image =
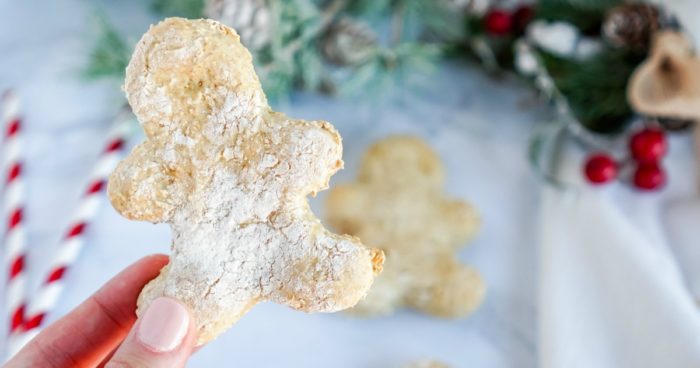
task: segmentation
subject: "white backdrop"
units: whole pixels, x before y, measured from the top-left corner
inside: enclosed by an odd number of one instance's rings
[[[478,69],[453,64],[444,66],[429,80],[430,86],[417,92],[401,92],[387,105],[356,104],[310,95],[297,95],[288,103],[276,108],[296,117],[324,119],[333,123],[344,137],[346,169],[334,177],[331,184],[353,179],[361,152],[377,138],[394,133],[410,133],[425,137],[443,159],[448,171],[447,190],[453,195],[473,202],[483,217],[483,228],[470,247],[461,253],[462,260],[480,269],[490,286],[486,300],[480,310],[464,321],[444,321],[405,311],[386,318],[363,320],[341,315],[308,315],[272,304],[259,305],[228,332],[192,357],[190,367],[398,367],[412,360],[430,358],[444,361],[455,367],[533,367],[537,365],[538,327],[538,233],[548,225],[539,221],[541,206],[540,186],[527,162],[526,149],[532,126],[546,115],[529,90],[508,83],[489,80]],[[115,85],[105,82],[83,82],[77,76],[89,49],[90,14],[98,6],[88,0],[36,1],[15,2],[0,0],[0,88],[15,86],[21,98],[26,127],[26,172],[28,203],[26,216],[31,250],[30,268],[41,271],[63,232],[112,117],[118,109],[122,97]],[[67,278],[68,287],[50,321],[70,310],[125,266],[148,253],[167,252],[169,237],[167,226],[130,222],[122,218],[107,204],[88,232],[88,244]],[[659,214],[664,204],[673,199],[694,197],[696,180],[687,137],[672,138],[669,166],[671,185],[659,194],[638,194],[619,184],[594,194],[605,196],[611,205],[639,214],[630,220],[652,238],[664,237]],[[101,1],[112,22],[136,39],[152,20],[141,1]],[[320,215],[323,193],[311,201]],[[577,170],[580,160],[573,155],[571,166]],[[142,139],[140,135],[133,138],[131,145]]]

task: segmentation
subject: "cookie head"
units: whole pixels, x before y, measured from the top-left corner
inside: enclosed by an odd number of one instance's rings
[[[440,186],[444,178],[444,172],[438,156],[420,139],[410,136],[393,136],[382,140],[383,144],[376,144],[369,148],[362,162],[358,177],[359,181],[376,182],[383,181],[389,187],[402,182],[409,181],[418,186],[428,185],[433,186]]]
[[[251,55],[240,42],[238,34],[232,29],[210,20],[200,20],[206,27],[177,18],[170,18],[150,28],[137,45],[127,70],[124,88],[128,101],[148,135],[171,135],[174,130],[180,130],[185,133],[203,132],[207,128],[216,129],[216,121],[215,117],[240,106],[242,100],[250,101],[250,105],[266,106],[265,97],[254,69]],[[259,112],[255,109],[244,111],[252,117]]]

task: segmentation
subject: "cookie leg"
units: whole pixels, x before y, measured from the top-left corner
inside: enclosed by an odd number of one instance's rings
[[[349,184],[337,184],[328,192],[326,203],[326,219],[331,227],[339,233],[348,234],[357,234],[361,232],[363,222],[366,220],[368,204],[368,197],[360,186]]]
[[[304,244],[289,245],[297,249],[304,249],[282,270],[278,270],[281,274],[280,282],[272,292],[265,296],[266,299],[275,301],[306,312],[334,312],[352,307],[365,296],[371,285],[375,274],[380,271],[383,260],[383,252],[364,248],[356,237],[334,235],[316,224],[312,224],[315,228],[312,232],[313,236],[297,240]]]
[[[486,289],[485,283],[477,271],[470,267],[458,263],[452,260],[438,263],[434,270],[433,277],[429,282],[422,285],[422,290],[416,290],[408,301],[409,305],[415,308],[437,316],[446,317],[463,317],[474,311],[482,303]]]
[[[360,316],[377,316],[391,314],[402,301],[404,290],[397,284],[397,280],[390,275],[386,275],[382,274],[376,278],[366,297],[359,302],[356,306],[348,310],[348,313]]]

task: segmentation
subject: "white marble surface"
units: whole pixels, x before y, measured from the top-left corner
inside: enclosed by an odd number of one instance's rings
[[[342,315],[308,315],[270,304],[259,305],[224,335],[196,354],[191,361],[191,367],[235,366],[240,367],[396,367],[413,360],[425,358],[439,359],[455,367],[533,367],[537,365],[536,296],[536,233],[539,185],[526,160],[526,147],[532,127],[542,115],[529,91],[486,78],[476,70],[454,65],[444,67],[430,80],[431,86],[421,92],[406,92],[388,104],[358,104],[309,95],[296,95],[290,103],[276,107],[293,116],[331,120],[344,137],[346,169],[335,176],[331,184],[352,179],[361,153],[374,139],[393,133],[409,133],[424,136],[441,155],[448,170],[447,190],[455,196],[472,201],[484,217],[483,228],[470,247],[460,253],[462,259],[480,269],[490,286],[487,298],[480,310],[464,321],[444,321],[405,311],[390,317],[368,320],[355,319]],[[99,4],[106,9],[110,19],[123,30],[137,38],[151,21],[142,2],[131,0],[94,3],[86,0],[0,2],[0,88],[14,86],[22,99],[26,125],[27,223],[31,249],[30,268],[41,271],[63,231],[109,123],[122,98],[115,86],[105,82],[85,83],[75,76],[85,59],[90,37],[89,15]],[[106,204],[89,230],[87,246],[67,277],[68,287],[50,321],[63,315],[129,263],[147,254],[167,251],[170,235],[165,225],[128,222]],[[632,203],[633,192],[616,185],[614,197]],[[689,161],[671,167],[673,180],[681,181]],[[682,137],[671,153],[678,156],[689,153]],[[690,193],[690,185],[670,191],[680,196]],[[311,201],[318,210],[324,194]],[[652,196],[651,206],[658,206],[658,196]],[[134,135],[132,145],[142,138]]]

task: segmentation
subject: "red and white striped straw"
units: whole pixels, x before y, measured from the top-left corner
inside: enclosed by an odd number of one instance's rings
[[[24,321],[26,284],[27,276],[25,267],[26,255],[26,237],[23,220],[24,206],[24,199],[22,174],[21,143],[21,120],[19,116],[19,106],[18,99],[15,93],[7,90],[2,96],[2,113],[5,130],[5,138],[3,150],[3,168],[6,172],[4,191],[4,211],[7,221],[4,241],[5,261],[7,267],[6,300],[9,328],[9,336],[16,334],[20,329]]]
[[[126,142],[129,126],[133,116],[130,112],[120,114],[115,120],[113,128],[109,134],[106,145],[92,171],[87,187],[67,230],[58,247],[50,263],[49,270],[45,277],[36,294],[32,297],[25,315],[25,320],[20,338],[10,343],[10,357],[40,332],[43,323],[47,315],[55,306],[65,285],[65,274],[75,262],[85,242],[85,233],[87,228],[96,215],[100,205],[103,201],[108,177],[117,165]]]

